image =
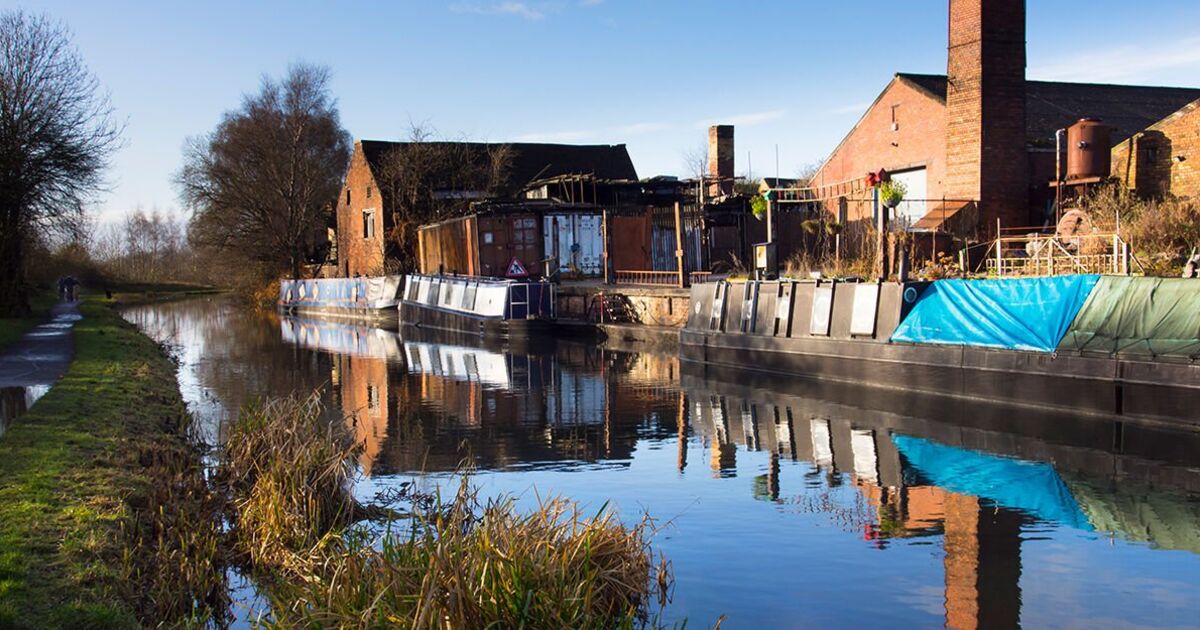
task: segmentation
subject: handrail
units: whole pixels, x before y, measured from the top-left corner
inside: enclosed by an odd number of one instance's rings
[[[678,284],[679,278],[679,273],[675,271],[637,270],[616,270],[615,275],[617,284],[653,286],[674,286]]]
[[[1144,273],[1142,265],[1131,253],[1129,244],[1117,233],[1101,233],[1066,236],[1032,233],[1021,236],[1002,236],[988,242],[983,264],[986,274],[994,276],[1037,276],[1073,273],[1106,273],[1128,275],[1134,273],[1134,267]],[[960,250],[960,258],[966,259],[969,247]]]

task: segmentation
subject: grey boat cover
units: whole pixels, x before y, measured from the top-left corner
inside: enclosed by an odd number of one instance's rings
[[[1102,276],[1058,345],[1058,351],[1072,350],[1134,356],[1195,358],[1200,355],[1200,280],[1176,278],[1153,278]]]

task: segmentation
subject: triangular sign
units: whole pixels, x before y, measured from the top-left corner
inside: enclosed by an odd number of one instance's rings
[[[511,278],[525,278],[529,277],[529,273],[517,257],[513,256],[507,267],[506,277]]]

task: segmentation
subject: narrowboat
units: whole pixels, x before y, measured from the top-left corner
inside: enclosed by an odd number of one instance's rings
[[[706,365],[736,367],[948,397],[994,401],[1030,407],[1067,409],[1080,413],[1160,419],[1200,428],[1195,406],[1200,393],[1200,280],[1077,275],[1036,278],[985,280],[942,280],[915,283],[766,281],[724,282],[693,286],[688,323],[680,336],[681,359]]]
[[[439,330],[491,338],[510,340],[530,339],[550,333],[552,322],[556,319],[554,285],[543,281],[486,278],[488,277],[410,274],[406,276],[404,292],[400,301],[400,321],[406,326]]]
[[[397,310],[403,277],[398,275],[375,277],[286,280],[281,281],[278,305],[280,310],[288,314],[316,316],[320,317],[368,322],[372,325],[394,330],[398,328]]]

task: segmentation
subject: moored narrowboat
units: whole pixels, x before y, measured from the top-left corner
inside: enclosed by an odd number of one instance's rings
[[[364,321],[376,326],[393,329],[398,327],[397,310],[403,279],[401,275],[375,277],[281,280],[278,307],[285,313],[316,316],[328,318]]]
[[[708,284],[693,286],[689,320],[679,339],[683,360],[953,397],[997,401],[1035,407],[1051,407],[1092,414],[1163,419],[1200,427],[1194,408],[1200,391],[1200,280],[1079,275],[1042,278],[987,280],[941,280],[918,283],[863,283],[782,281]]]
[[[549,333],[555,317],[554,285],[548,282],[529,280],[508,280],[483,277],[411,274],[406,276],[404,293],[400,301],[400,321],[407,326],[448,331],[501,339],[525,339]]]

